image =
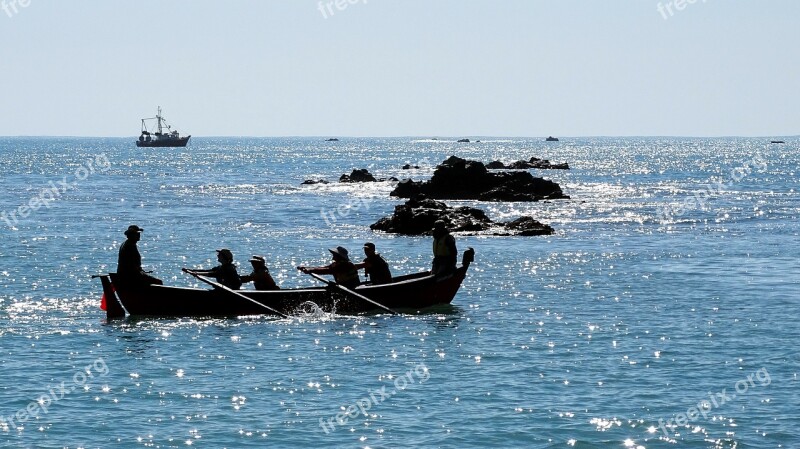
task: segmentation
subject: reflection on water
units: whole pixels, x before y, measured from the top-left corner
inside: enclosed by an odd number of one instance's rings
[[[0,139],[0,161],[7,171],[0,180],[3,211],[17,206],[76,164],[103,152],[111,165],[11,229],[2,224],[0,292],[0,441],[7,447],[262,447],[443,447],[795,447],[800,441],[796,428],[797,376],[790,342],[797,341],[798,246],[797,142],[789,141],[779,151],[754,139],[607,139],[567,139],[548,145],[533,139],[490,139],[477,145],[410,139],[356,139],[334,145],[311,139],[198,139],[185,149],[135,149],[124,139]],[[457,150],[460,157],[509,162],[534,156],[571,164],[571,171],[531,171],[560,183],[573,200],[530,203],[452,202],[482,208],[496,221],[528,214],[557,228],[554,236],[530,238],[458,237],[459,247],[475,246],[478,256],[453,304],[402,315],[341,316],[306,303],[289,319],[255,316],[220,319],[130,319],[106,323],[99,308],[100,284],[90,276],[114,269],[123,229],[134,222],[146,229],[140,246],[145,266],[170,285],[187,286],[194,282],[179,271],[190,262],[211,267],[214,248],[230,247],[240,265],[252,254],[262,254],[281,287],[315,285],[294,267],[329,263],[328,247],[343,245],[356,255],[365,241],[374,241],[396,274],[425,270],[430,264],[430,239],[373,234],[368,225],[391,212],[399,201],[388,196],[391,184],[345,185],[334,181],[354,168],[367,168],[378,177],[429,177],[435,167],[417,161],[442,160]],[[337,414],[424,363],[431,378],[390,397],[331,433],[322,432],[318,421]],[[687,425],[660,425],[693,407],[711,391],[717,393],[763,367],[772,375],[772,384],[750,391]],[[767,166],[666,223],[656,216],[661,207],[679,202],[710,180],[721,179],[759,153]],[[7,420],[99,357],[108,365],[108,375],[48,406],[19,427]],[[367,208],[349,209],[331,226],[320,214],[355,198],[369,199]],[[304,179],[334,180],[328,185],[300,186]],[[421,170],[401,170],[405,162],[423,166]]]

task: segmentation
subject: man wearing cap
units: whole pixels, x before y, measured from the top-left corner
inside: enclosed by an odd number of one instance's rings
[[[237,290],[241,288],[242,281],[238,273],[236,266],[233,262],[234,258],[232,252],[228,249],[218,249],[217,256],[220,265],[208,270],[195,270],[184,268],[181,270],[190,274],[205,275],[215,278],[220,283],[233,290]]]
[[[356,269],[365,269],[365,274],[370,280],[373,285],[391,283],[392,277],[388,264],[380,254],[376,253],[376,249],[374,243],[366,242],[363,247],[366,257],[363,262],[355,265]]]
[[[350,261],[348,251],[339,245],[336,249],[329,249],[333,258],[333,262],[327,266],[310,268],[302,266],[296,268],[302,272],[320,274],[333,275],[336,283],[348,288],[354,288],[360,284],[359,276],[354,264]]]
[[[246,283],[253,282],[256,290],[277,290],[281,289],[277,285],[267,269],[264,257],[254,255],[250,260],[253,267],[253,271],[251,274],[243,276],[241,278],[242,283]]]
[[[433,243],[433,252],[434,256],[431,273],[438,276],[444,276],[450,274],[456,270],[457,256],[457,249],[455,239],[449,232],[443,220],[436,220],[432,233],[434,238]]]
[[[138,249],[137,244],[141,237],[141,232],[145,230],[135,225],[131,225],[124,233],[127,237],[126,241],[121,244],[119,251],[117,273],[123,286],[128,287],[135,287],[143,285],[164,285],[161,280],[149,275],[142,269],[141,262],[141,256]]]

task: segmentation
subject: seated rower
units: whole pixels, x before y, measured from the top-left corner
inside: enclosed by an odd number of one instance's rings
[[[250,260],[253,267],[252,273],[241,277],[242,284],[246,283],[253,282],[256,290],[279,290],[279,288],[269,272],[263,256],[253,256]]]
[[[363,247],[366,257],[363,262],[355,265],[356,269],[365,269],[365,274],[370,280],[373,285],[385,284],[392,282],[392,276],[388,264],[382,256],[376,252],[376,248],[374,243],[366,242]]]
[[[360,284],[359,276],[354,264],[350,261],[348,251],[339,245],[336,249],[329,249],[333,258],[333,262],[326,266],[309,268],[309,267],[300,266],[296,268],[305,273],[309,273],[333,275],[336,283],[348,288],[354,288]]]
[[[191,274],[202,275],[206,275],[215,278],[220,283],[231,289],[236,290],[240,289],[242,283],[241,279],[233,262],[233,257],[232,252],[228,249],[218,249],[217,256],[220,265],[208,270],[195,270],[184,268],[181,270]]]

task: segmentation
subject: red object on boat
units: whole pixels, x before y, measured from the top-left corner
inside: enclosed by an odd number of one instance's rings
[[[101,298],[100,309],[104,311],[107,311],[107,303],[105,290]],[[115,290],[115,289],[113,285],[112,283],[110,287],[112,294]]]

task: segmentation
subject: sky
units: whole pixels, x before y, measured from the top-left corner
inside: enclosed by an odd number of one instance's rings
[[[195,136],[781,136],[800,134],[800,1],[794,0],[549,0],[72,0],[0,0],[0,136],[139,136],[140,118],[154,116],[158,105],[177,130]]]

